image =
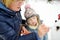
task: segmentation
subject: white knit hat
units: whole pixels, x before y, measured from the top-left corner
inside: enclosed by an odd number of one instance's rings
[[[27,19],[35,15],[35,16],[39,15],[37,14],[36,13],[33,9],[28,6],[25,7],[26,11],[25,9],[25,14],[24,15],[26,19]]]

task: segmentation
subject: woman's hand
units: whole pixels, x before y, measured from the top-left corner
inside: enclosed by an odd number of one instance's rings
[[[22,33],[22,35],[26,35],[32,32],[28,31],[25,27],[22,27],[21,35]]]
[[[42,24],[43,25],[40,25],[38,29],[38,33],[39,37],[43,37],[49,30],[49,29],[46,25]]]

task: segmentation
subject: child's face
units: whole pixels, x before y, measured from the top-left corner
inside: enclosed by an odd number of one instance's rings
[[[32,26],[36,26],[38,22],[37,17],[35,16],[32,17],[28,19],[28,24]]]

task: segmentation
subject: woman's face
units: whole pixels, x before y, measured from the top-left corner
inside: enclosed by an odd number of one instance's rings
[[[9,8],[14,11],[19,11],[24,2],[24,0],[14,0],[11,4],[10,2]]]
[[[28,24],[32,26],[36,26],[38,22],[37,17],[35,16],[32,17],[28,19]]]

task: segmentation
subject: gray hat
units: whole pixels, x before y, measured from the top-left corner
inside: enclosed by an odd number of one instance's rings
[[[34,16],[37,16],[38,20],[38,23],[41,24],[40,18],[39,15],[35,12],[36,11],[29,7],[27,8],[26,9],[24,15],[26,19],[26,21],[30,18]]]
[[[31,8],[26,8],[25,13],[24,15],[26,19],[27,19],[33,16],[38,16],[38,14]]]

